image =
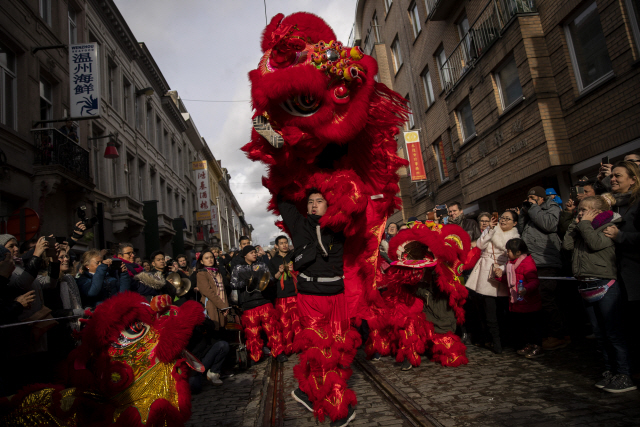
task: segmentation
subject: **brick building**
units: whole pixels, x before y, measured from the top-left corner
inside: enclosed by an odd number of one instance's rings
[[[41,218],[40,234],[68,237],[77,219],[76,209],[84,204],[90,217],[96,213],[103,219],[74,249],[82,251],[90,247],[108,248],[118,242],[131,241],[142,256],[160,248],[171,254],[199,250],[206,245],[224,243],[227,248],[234,236],[251,231],[243,216],[242,210],[229,188],[229,176],[214,157],[176,91],[172,90],[145,44],[138,42],[112,0],[10,0],[0,2],[0,229],[11,214],[24,208],[32,208]],[[99,118],[74,123],[76,137],[70,138],[60,130],[70,110],[69,56],[67,44],[98,42],[102,110]],[[195,178],[191,163],[204,160],[216,166],[213,204],[222,203],[229,214],[220,220],[221,231],[211,234],[209,221],[197,222],[193,212],[197,210]],[[104,157],[107,141],[114,143],[120,155],[112,160]]]
[[[378,79],[410,100],[413,116],[405,128],[419,130],[428,182],[411,183],[408,171],[401,171],[401,188],[404,208],[391,219],[397,221],[412,216],[422,218],[437,204],[461,200],[469,214],[483,210],[494,211],[520,205],[530,187],[537,185],[555,188],[564,200],[568,200],[570,187],[581,176],[595,177],[602,157],[609,156],[612,162],[623,159],[624,154],[640,148],[640,3],[631,0],[358,0],[353,38],[366,52],[377,58],[380,68]],[[404,154],[404,141],[400,135],[399,150]]]

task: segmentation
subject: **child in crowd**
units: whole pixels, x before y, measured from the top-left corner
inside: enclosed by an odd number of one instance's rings
[[[608,392],[619,393],[637,389],[630,376],[629,354],[624,334],[623,311],[623,293],[617,281],[617,271],[614,241],[603,233],[607,228],[621,222],[620,215],[611,211],[611,206],[615,205],[615,199],[603,195],[586,197],[579,203],[576,220],[568,227],[563,244],[563,249],[573,251],[572,262],[573,275],[579,282],[579,291],[583,299],[586,310],[604,360],[605,369],[602,379],[594,385]]]
[[[519,334],[521,348],[517,350],[518,354],[523,355],[527,358],[535,358],[543,356],[541,322],[540,311],[542,307],[539,289],[539,281],[535,262],[530,254],[527,246],[523,240],[518,238],[508,240],[505,246],[509,260],[503,273],[499,268],[495,270],[496,275],[504,283],[508,285],[509,291],[509,309],[512,314],[514,325]]]

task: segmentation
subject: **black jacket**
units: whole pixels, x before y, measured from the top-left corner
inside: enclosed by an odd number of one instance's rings
[[[278,208],[285,224],[291,233],[294,248],[301,248],[310,243],[316,245],[317,253],[315,261],[304,269],[300,273],[312,278],[320,278],[343,277],[343,252],[345,239],[343,233],[337,233],[326,227],[320,229],[321,243],[329,256],[325,256],[317,238],[317,230],[321,216],[309,214],[305,217],[298,210],[295,205],[287,201],[279,201]],[[303,294],[318,295],[335,295],[344,292],[344,280],[340,279],[335,281],[325,282],[310,281],[298,275],[298,292]]]
[[[638,212],[640,209],[640,201],[636,201],[632,205],[627,201],[622,201],[618,200],[613,210],[618,212],[622,217],[622,222],[618,225],[619,233],[614,241],[616,245],[616,257],[618,265],[618,276],[622,279],[627,295],[629,301],[636,301],[640,300],[640,285],[638,281],[640,274],[640,216]]]
[[[132,280],[130,290],[136,292],[146,297],[149,302],[154,296],[165,294],[167,294],[173,299],[176,295],[176,288],[165,279],[170,274],[165,271],[161,271],[154,269],[150,272],[144,272],[140,273],[135,276],[135,281]],[[180,276],[184,278],[188,278],[184,273],[179,272]]]
[[[9,278],[0,275],[0,324],[14,323],[18,322],[18,317],[23,311],[23,307],[19,302],[15,301],[15,297],[19,296],[15,289],[8,288]]]
[[[243,310],[249,310],[267,304],[272,304],[267,295],[264,295],[267,291],[262,292],[258,290],[249,291],[247,288],[250,282],[257,284],[263,274],[268,271],[268,267],[264,264],[260,262],[256,262],[250,265],[243,259],[242,263],[235,266],[232,272],[230,285],[232,289],[238,291],[238,303]]]
[[[268,265],[271,275],[275,282],[275,286],[277,290],[276,298],[285,298],[297,295],[295,284],[289,272],[289,278],[283,281],[284,289],[281,284],[281,280],[275,278],[275,276],[279,270],[279,265],[288,264],[292,259],[293,252],[291,251],[284,257],[278,254],[277,254],[270,260]]]

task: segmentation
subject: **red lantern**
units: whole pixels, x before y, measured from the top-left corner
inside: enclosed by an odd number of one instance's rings
[[[104,158],[111,159],[115,159],[119,157],[119,154],[116,147],[114,143],[110,141],[107,144],[104,155]]]
[[[214,234],[214,230],[213,227],[210,227],[209,234]]]

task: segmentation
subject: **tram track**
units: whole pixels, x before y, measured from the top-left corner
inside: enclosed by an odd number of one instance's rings
[[[397,387],[378,371],[373,364],[365,359],[362,355],[357,355],[353,362],[352,367],[362,373],[366,381],[371,384],[373,388],[389,405],[406,424],[416,427],[444,427],[403,391]],[[271,358],[268,369],[269,375],[265,377],[265,382],[263,386],[263,403],[261,415],[256,421],[255,427],[267,427],[271,426],[284,427],[285,411],[285,399],[287,394],[284,389],[284,370],[292,368],[291,364],[281,364]]]

